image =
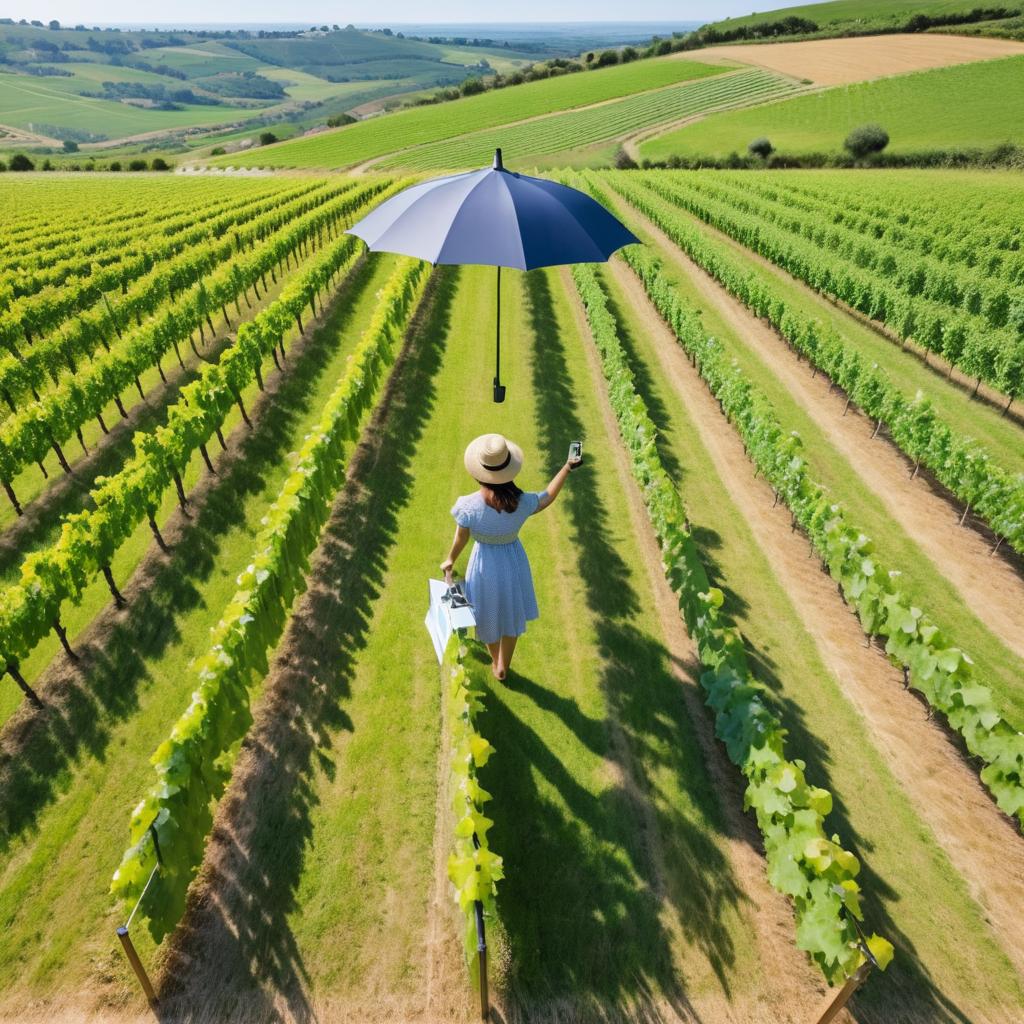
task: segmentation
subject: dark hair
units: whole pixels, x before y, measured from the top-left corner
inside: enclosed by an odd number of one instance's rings
[[[488,505],[498,511],[511,513],[516,511],[523,491],[512,481],[496,484],[480,482],[485,491],[485,500]]]

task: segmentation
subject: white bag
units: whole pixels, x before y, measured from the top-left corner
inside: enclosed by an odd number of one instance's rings
[[[443,580],[428,579],[430,603],[425,621],[425,625],[431,637],[439,663],[443,662],[443,656],[452,633],[456,629],[465,629],[476,625],[475,618],[472,607],[467,600],[460,584],[449,587]]]

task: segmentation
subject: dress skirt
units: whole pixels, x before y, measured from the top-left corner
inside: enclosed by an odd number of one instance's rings
[[[496,544],[476,542],[467,566],[465,585],[466,595],[474,609],[477,639],[486,644],[497,642],[503,636],[519,636],[526,632],[526,622],[538,618],[539,614],[528,557],[520,541],[517,539],[509,543]]]

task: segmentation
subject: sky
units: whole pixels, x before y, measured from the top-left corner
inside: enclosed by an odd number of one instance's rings
[[[710,21],[729,16],[796,5],[807,0],[632,0],[626,7],[618,0],[518,0],[513,4],[482,4],[477,0],[352,0],[346,4],[331,0],[295,0],[285,5],[278,0],[152,0],[141,6],[137,0],[13,0],[0,4],[0,15],[46,22],[55,18],[65,25],[128,23],[230,23],[281,22],[308,21],[312,23],[458,22],[511,21]]]

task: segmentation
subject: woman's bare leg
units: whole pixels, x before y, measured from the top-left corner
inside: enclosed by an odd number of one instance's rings
[[[486,644],[491,656],[492,662],[492,671],[496,676],[498,668],[500,645],[500,641]]]
[[[509,668],[515,649],[517,643],[518,637],[514,636],[503,636],[500,641],[497,663],[497,677],[503,681]]]

